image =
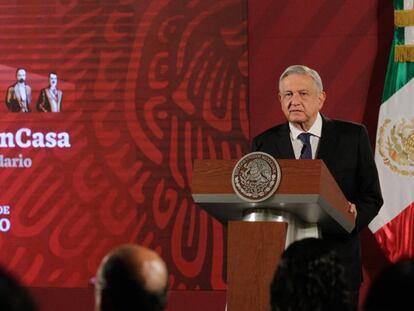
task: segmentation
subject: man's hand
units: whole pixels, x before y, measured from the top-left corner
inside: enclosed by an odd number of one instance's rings
[[[354,214],[354,218],[356,219],[357,215],[357,210],[355,204],[354,204],[350,202],[348,202],[349,207],[348,210],[349,213]]]

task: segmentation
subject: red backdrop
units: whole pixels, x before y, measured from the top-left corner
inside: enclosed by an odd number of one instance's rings
[[[14,83],[16,67],[26,67],[35,102],[41,88],[46,86],[48,71],[57,71],[63,93],[63,112],[55,114],[12,114],[1,104],[0,133],[14,132],[23,127],[42,132],[63,131],[70,134],[71,148],[56,149],[20,148],[1,148],[0,152],[4,157],[24,156],[32,159],[32,168],[0,168],[0,205],[10,205],[11,215],[0,215],[11,221],[11,230],[0,234],[1,263],[19,275],[25,283],[33,287],[47,309],[82,307],[89,310],[93,301],[89,283],[102,256],[113,246],[127,242],[141,243],[155,249],[166,259],[170,272],[171,287],[175,290],[225,290],[225,229],[192,203],[189,187],[193,158],[237,158],[249,150],[249,139],[269,127],[283,120],[276,98],[278,77],[284,68],[295,63],[305,64],[320,71],[328,96],[323,112],[327,116],[365,123],[374,142],[378,110],[393,27],[392,2],[377,0],[352,1],[304,0],[226,0],[178,0],[50,1],[46,3],[9,0],[0,3],[1,48],[0,53],[0,96],[5,96],[6,87]],[[364,231],[363,252],[367,279],[377,270],[382,258],[370,234]],[[207,298],[201,303],[201,296],[191,294],[186,303],[196,303],[205,307],[223,305],[223,299]],[[55,294],[46,288],[73,288],[72,294]],[[186,309],[172,298],[177,308]]]
[[[351,1],[328,1],[324,0],[310,1],[293,0],[289,1],[259,0],[249,2],[249,61],[250,121],[252,137],[274,124],[282,121],[283,117],[277,99],[278,78],[285,68],[292,64],[303,64],[315,69],[320,73],[327,93],[327,99],[322,112],[330,117],[366,123],[371,137],[375,138],[377,117],[392,36],[393,22],[393,12],[392,3],[388,1],[368,0],[360,1],[357,5]]]
[[[4,157],[23,156],[32,160],[31,168],[2,168],[0,204],[10,206],[11,214],[5,216],[11,223],[11,229],[0,234],[1,263],[19,275],[27,285],[39,287],[87,287],[103,255],[114,246],[127,242],[141,243],[158,251],[167,262],[170,273],[170,284],[172,289],[225,289],[223,227],[192,203],[189,185],[191,180],[192,162],[195,158],[238,158],[248,150],[247,88],[247,39],[246,6],[243,1],[123,1],[52,1],[42,4],[31,1],[3,1],[0,6],[2,46],[0,53],[0,90],[4,99],[7,86],[15,82],[15,68],[24,67],[27,71],[27,81],[33,90],[33,101],[37,100],[40,88],[47,86],[48,71],[57,71],[63,93],[63,112],[52,114],[33,112],[29,114],[8,113],[5,103],[1,105],[0,132],[15,134],[22,127],[41,132],[68,132],[71,148],[30,148],[8,147],[0,149]]]

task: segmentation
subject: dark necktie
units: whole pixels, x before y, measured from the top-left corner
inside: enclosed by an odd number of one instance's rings
[[[298,138],[302,141],[303,145],[300,156],[300,159],[312,159],[312,151],[310,142],[310,138],[311,134],[309,133],[302,133],[300,134],[299,134]]]

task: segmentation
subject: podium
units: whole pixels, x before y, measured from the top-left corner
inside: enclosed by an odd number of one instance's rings
[[[194,165],[192,183],[192,195],[195,202],[212,216],[228,228],[227,242],[227,311],[268,311],[270,304],[270,284],[282,253],[287,245],[286,240],[289,236],[289,229],[293,223],[316,224],[325,232],[338,235],[350,233],[354,227],[354,216],[348,212],[348,202],[331,174],[322,160],[278,160],[281,171],[281,182],[279,187],[271,197],[259,203],[253,203],[245,201],[238,197],[232,187],[232,171],[238,160],[195,160]]]

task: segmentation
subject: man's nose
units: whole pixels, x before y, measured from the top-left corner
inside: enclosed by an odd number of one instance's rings
[[[291,103],[294,105],[296,105],[300,104],[301,98],[299,93],[295,92],[292,95],[291,99]]]

